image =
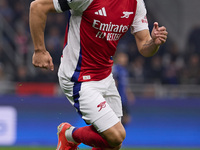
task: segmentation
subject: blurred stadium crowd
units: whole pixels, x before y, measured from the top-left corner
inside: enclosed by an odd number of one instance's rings
[[[17,82],[57,82],[57,71],[60,61],[60,55],[61,57],[64,38],[64,33],[68,18],[68,14],[52,14],[48,16],[48,18],[45,32],[46,46],[52,57],[55,65],[55,71],[53,72],[46,70],[32,67],[31,60],[33,52],[33,46],[30,35],[29,26],[29,7],[31,0],[22,1],[22,0],[15,1],[11,0],[0,0],[0,19],[1,17],[0,26],[0,81],[5,81],[5,80]],[[158,53],[153,57],[149,58],[145,58],[139,54],[133,37],[129,31],[120,41],[118,47],[118,51],[126,53],[129,58],[129,62],[127,66],[131,78],[134,83],[150,83],[173,84],[200,84],[200,26],[192,30],[188,37],[187,46],[183,49],[179,49],[175,42],[171,40],[169,35],[167,43],[161,47]],[[151,13],[146,17],[148,17],[150,28],[151,29],[155,19]]]

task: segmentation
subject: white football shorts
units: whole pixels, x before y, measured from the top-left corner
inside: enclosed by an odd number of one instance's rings
[[[116,88],[112,73],[108,77],[102,80],[98,81],[81,82],[81,83],[77,82],[73,82],[68,79],[60,77],[59,78],[59,82],[62,89],[67,98],[70,102],[76,109],[77,111],[85,121],[88,124],[92,124],[96,129],[99,133],[100,133],[108,129],[113,126],[121,120],[119,118],[123,117],[122,116],[122,107],[121,98]]]

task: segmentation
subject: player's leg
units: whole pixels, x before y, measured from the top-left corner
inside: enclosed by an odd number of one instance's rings
[[[116,150],[120,148],[123,141],[126,135],[125,130],[119,119],[122,115],[122,108],[121,99],[115,85],[115,81],[113,79],[111,74],[109,77],[102,81],[97,83],[98,86],[91,84],[88,86],[93,87],[102,93],[104,93],[101,95],[96,93],[92,93],[92,90],[90,90],[91,97],[97,94],[97,96],[93,98],[93,101],[97,100],[97,102],[95,105],[93,105],[95,109],[99,106],[101,106],[98,111],[99,112],[94,115],[98,115],[98,113],[108,110],[110,110],[103,114],[97,120],[96,118],[94,122],[92,121],[93,126],[95,127],[97,131],[108,143],[111,149]],[[78,142],[77,136],[79,139],[81,135],[80,132],[74,132],[73,136]],[[98,144],[98,143],[99,142],[95,143],[95,147],[100,147],[105,149],[107,145],[102,144]],[[99,90],[103,87],[98,88],[99,84],[100,86],[102,84],[104,88],[105,87],[103,91]],[[98,102],[101,98],[102,100]],[[83,142],[83,140],[78,141]],[[96,111],[94,110],[93,110],[94,113]],[[100,103],[101,101],[104,103]],[[103,96],[103,97],[100,96],[104,95]]]
[[[120,148],[121,144],[125,137],[125,131],[118,118],[111,108],[110,108],[108,104],[105,104],[105,100],[99,92],[97,93],[95,90],[91,89],[87,89],[87,83],[85,84],[86,86],[78,87],[76,86],[81,86],[81,84],[72,85],[69,81],[61,81],[61,87],[65,87],[63,89],[66,95],[70,101],[77,109],[80,114],[82,111],[83,115],[82,118],[90,123],[94,124],[94,125],[96,129],[95,130],[92,126],[88,126],[80,128],[75,128],[71,127],[65,131],[65,135],[64,135],[67,139],[68,143],[83,143],[90,146],[95,147],[100,147],[104,149],[108,149],[107,148],[111,149],[116,150]],[[76,106],[78,106],[81,105],[81,110]],[[94,89],[99,88],[94,86]],[[74,96],[74,94],[74,93],[79,94]],[[92,87],[93,86],[89,85],[88,87]],[[79,91],[74,91],[74,90],[78,90]],[[65,83],[63,82],[67,82],[67,84]],[[69,89],[72,88],[73,86],[73,89]],[[82,89],[84,90],[79,90]],[[87,93],[89,94],[84,94]]]
[[[125,131],[123,127],[119,121],[118,123],[106,130],[99,134],[95,129],[95,128],[91,126],[83,127],[76,129],[75,130],[71,135],[75,141],[79,143],[83,143],[90,146],[95,147],[106,149],[106,148],[116,150],[120,148],[123,141],[125,137]]]
[[[110,83],[107,89],[105,95],[104,93],[104,97],[109,105],[112,109],[116,115],[121,120],[122,114],[123,116],[122,109],[122,105],[121,98],[115,85],[115,82],[111,74],[108,78],[108,82]],[[121,144],[125,138],[126,134],[125,130],[121,122],[120,120],[120,122],[119,122],[115,125],[107,130],[101,133],[102,137],[104,137],[111,145],[116,146],[113,144],[121,145]]]
[[[71,135],[75,141],[79,143],[83,143],[90,146],[95,147],[103,148],[103,149],[107,148],[115,150],[119,149],[121,147],[121,143],[122,143],[125,137],[125,131],[119,119],[116,115],[110,108],[108,104],[106,102],[106,107],[107,109],[111,110],[109,111],[93,122],[94,127],[92,126],[83,127],[75,129]],[[101,108],[104,110],[106,108]]]
[[[96,121],[95,117],[98,117],[103,113],[104,109],[98,114],[97,115],[90,109],[92,108],[96,109],[96,113],[100,110],[97,106],[98,105],[104,100],[101,94],[94,94],[97,93],[92,90],[88,89],[87,90],[87,85],[86,83],[84,84],[86,87],[82,86],[81,83],[74,83],[69,80],[68,79],[59,77],[59,82],[62,89],[68,99],[71,103],[77,110],[84,120],[91,121],[90,123],[95,122],[90,118],[94,118]],[[79,128],[75,128],[68,124],[69,123],[64,123],[64,128],[60,129],[62,130],[59,134],[57,150],[66,149],[64,148],[69,147],[71,146],[73,142],[75,146],[79,143],[83,143],[90,146],[94,147],[110,147],[110,146],[106,140],[101,137],[101,136],[93,126],[87,126]],[[93,100],[97,100],[95,99],[99,100],[101,100],[96,102]],[[93,104],[94,101],[96,104]],[[82,89],[81,91],[80,93],[80,89]],[[118,123],[118,119],[116,123]],[[86,97],[83,96],[86,95]],[[80,95],[81,92],[81,97]],[[80,108],[81,105],[81,110]],[[89,115],[94,115],[92,116]]]
[[[122,124],[120,123],[122,122],[118,122],[117,124],[105,131],[101,133],[100,133],[103,138],[107,140],[105,141],[109,141],[107,142],[113,147],[117,147],[121,145],[125,138],[126,134],[125,130]]]

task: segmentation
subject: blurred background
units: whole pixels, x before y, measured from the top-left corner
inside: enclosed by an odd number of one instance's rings
[[[124,147],[179,147],[200,148],[200,18],[199,0],[192,0],[189,2],[186,0],[145,0],[148,13],[149,28],[152,29],[153,22],[158,21],[160,26],[164,25],[167,29],[169,33],[167,42],[162,46],[157,54],[150,58],[145,58],[139,54],[136,45],[134,38],[129,32],[120,40],[113,69],[113,73],[115,77],[117,85],[123,99],[124,115],[123,122],[127,130],[127,137],[124,143]],[[31,0],[20,0],[16,1],[12,0],[0,0],[0,146],[26,145],[35,146],[56,146],[57,142],[56,128],[62,121],[67,121],[76,126],[86,125],[68,102],[59,87],[57,76],[57,72],[60,61],[64,39],[64,33],[67,22],[68,13],[58,14],[50,14],[48,18],[45,33],[46,46],[52,57],[55,67],[53,72],[47,70],[36,68],[32,65],[33,46],[30,35],[29,24],[29,8]]]

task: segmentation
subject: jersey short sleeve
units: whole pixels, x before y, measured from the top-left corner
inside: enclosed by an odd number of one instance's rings
[[[74,10],[78,10],[78,11],[82,12],[87,9],[87,8],[91,3],[93,0],[53,0],[54,6],[57,12],[63,12],[62,7],[62,5],[66,5],[66,4],[68,5],[70,9]]]
[[[133,34],[137,32],[142,30],[149,29],[148,27],[148,23],[146,15],[147,13],[145,5],[143,0],[137,0],[137,8],[135,17],[133,22],[131,26],[131,33]]]

